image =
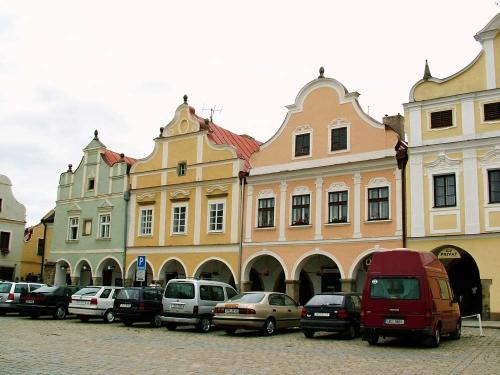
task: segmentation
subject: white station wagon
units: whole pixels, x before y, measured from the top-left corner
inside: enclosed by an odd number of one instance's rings
[[[107,286],[89,286],[81,289],[71,296],[71,301],[69,305],[69,314],[75,314],[83,322],[90,320],[88,319],[99,318],[104,319],[105,322],[110,323],[115,320],[113,309],[114,300],[119,291],[123,287]]]

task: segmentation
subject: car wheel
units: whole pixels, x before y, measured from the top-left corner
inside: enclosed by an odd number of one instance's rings
[[[425,346],[433,347],[435,348],[439,346],[441,339],[441,335],[440,326],[437,326],[435,330],[433,335],[427,338],[424,343],[427,345]]]
[[[200,320],[198,324],[198,329],[200,332],[207,333],[211,330],[211,319],[208,317],[201,317]]]
[[[344,332],[344,337],[347,339],[354,339],[356,336],[356,330],[354,326],[350,325]]]
[[[236,329],[230,328],[226,329],[225,328],[225,333],[228,335],[234,335],[236,331]]]
[[[55,315],[54,313],[54,318],[61,320],[65,319],[66,315],[66,311],[65,307],[61,306],[59,306],[60,307],[57,307]]]
[[[376,334],[369,334],[367,340],[370,346],[371,345],[377,345],[379,338],[380,337]]]
[[[265,322],[263,327],[262,329],[262,333],[265,335],[270,336],[274,334],[276,329],[275,322],[273,318],[268,318]]]
[[[450,338],[454,340],[456,340],[460,339],[461,335],[461,323],[459,320],[456,324],[456,326],[455,331],[451,332],[450,334]]]
[[[155,314],[151,322],[151,326],[155,328],[160,328],[162,325],[161,315],[159,314]]]
[[[176,330],[177,326],[175,323],[166,323],[166,326],[167,330],[172,331]]]
[[[79,316],[78,319],[79,317],[80,321],[84,322],[88,322],[89,321],[89,317],[85,316]]]
[[[314,336],[315,332],[313,330],[309,329],[305,329],[304,328],[303,333],[306,338],[312,338]]]
[[[134,321],[122,319],[123,324],[126,326],[132,326],[133,322]]]
[[[103,320],[104,318],[104,322],[109,323],[113,323],[115,321],[115,317],[113,311],[114,310],[107,310],[104,315]]]

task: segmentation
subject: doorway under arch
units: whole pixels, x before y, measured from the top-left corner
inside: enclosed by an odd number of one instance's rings
[[[215,280],[224,282],[236,288],[235,280],[234,276],[230,268],[223,262],[219,260],[215,259],[209,259],[199,266],[195,272],[194,277],[202,279]]]
[[[250,283],[250,291],[264,291],[285,292],[286,288],[285,279],[285,274],[282,265],[276,258],[271,255],[266,254],[258,256],[254,259],[246,266],[245,275],[248,275],[248,280]]]

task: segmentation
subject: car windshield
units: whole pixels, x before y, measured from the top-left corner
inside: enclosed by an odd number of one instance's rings
[[[324,295],[320,294],[312,297],[306,304],[306,306],[313,306],[334,305],[338,305],[338,306],[342,305],[344,299],[344,295]]]
[[[52,293],[58,290],[61,287],[55,286],[43,286],[32,292],[35,293]]]
[[[93,296],[97,294],[101,288],[97,287],[86,287],[74,293],[74,295],[87,296]]]
[[[167,286],[165,293],[165,298],[186,299],[194,299],[195,293],[194,284],[190,283],[170,282]]]
[[[140,296],[140,291],[137,289],[122,289],[118,294],[117,299],[122,299],[139,300]]]
[[[9,293],[11,289],[12,283],[0,283],[0,293]]]
[[[227,300],[227,302],[252,303],[258,303],[262,301],[265,295],[264,293],[242,293],[244,294],[239,294]]]
[[[371,280],[370,297],[376,299],[392,299],[411,300],[420,298],[420,292],[419,283],[416,278],[375,278]]]

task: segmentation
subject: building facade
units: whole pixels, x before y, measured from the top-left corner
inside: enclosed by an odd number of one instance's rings
[[[21,263],[23,244],[24,231],[26,220],[26,209],[24,205],[18,202],[14,196],[12,189],[12,183],[8,177],[0,174],[0,280],[6,280],[13,281],[20,278],[21,274]]]
[[[298,94],[294,104],[288,106],[288,112],[282,125],[273,137],[261,146],[260,151],[252,155],[250,162],[252,166],[245,191],[244,226],[242,269],[242,286],[244,290],[270,290],[286,292],[304,304],[315,293],[327,291],[360,291],[373,252],[383,248],[397,248],[402,246],[402,199],[401,172],[397,165],[395,148],[402,144],[396,131],[376,121],[363,112],[357,100],[359,93],[349,91],[335,79],[325,78],[321,68],[320,76],[303,87]]]
[[[407,175],[407,196],[408,246],[420,250],[431,251],[439,257],[447,268],[455,296],[459,299],[463,316],[483,312],[483,318],[500,319],[500,202],[500,15],[498,15],[474,37],[481,45],[481,51],[471,63],[458,72],[447,78],[439,79],[432,76],[427,62],[423,79],[416,83],[411,90],[409,102],[405,104],[406,130],[409,142],[409,163]]]
[[[61,174],[58,189],[58,195],[55,208],[54,235],[48,260],[45,264],[47,269],[45,281],[57,285],[69,283],[76,285],[123,285],[123,267],[125,259],[126,228],[129,181],[128,177],[129,169],[135,160],[107,149],[105,145],[99,140],[97,131],[95,131],[93,140],[85,147],[80,165],[73,171],[71,164],[67,171]]]
[[[249,170],[248,159],[260,144],[248,136],[235,134],[216,125],[211,121],[197,116],[194,109],[187,104],[187,95],[183,102],[176,110],[173,120],[165,127],[160,129],[160,135],[156,138],[153,152],[147,157],[136,162],[130,172],[132,185],[130,202],[126,277],[128,284],[136,283],[137,256],[145,254],[147,261],[147,270],[144,282],[148,284],[152,282],[164,284],[173,277],[200,277],[220,280],[234,285],[238,284],[239,276],[241,209],[241,176]]]

